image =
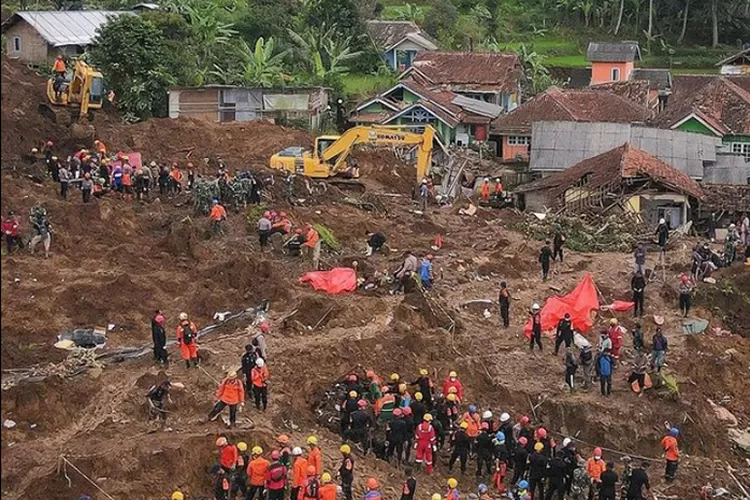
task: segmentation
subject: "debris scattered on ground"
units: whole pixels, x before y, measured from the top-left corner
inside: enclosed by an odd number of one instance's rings
[[[17,425],[16,422],[10,419],[6,419],[3,423],[3,426],[8,429],[14,428]]]

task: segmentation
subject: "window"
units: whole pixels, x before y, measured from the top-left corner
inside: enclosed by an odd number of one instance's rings
[[[13,37],[13,48],[14,52],[20,52],[21,50],[21,38],[17,36],[15,37]]]
[[[611,80],[614,81],[619,81],[620,79],[620,69],[618,68],[612,68],[611,75]]]
[[[732,143],[731,145],[733,153],[740,154],[744,156],[747,161],[750,161],[750,143]]]
[[[507,140],[508,145],[517,145],[521,146],[523,145],[528,146],[531,142],[531,136],[508,136]]]

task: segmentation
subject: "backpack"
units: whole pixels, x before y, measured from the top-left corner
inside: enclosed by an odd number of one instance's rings
[[[183,324],[182,327],[183,334],[182,337],[182,341],[184,345],[192,344],[193,340],[193,332],[191,328],[191,326],[188,322],[188,324]]]
[[[270,470],[270,479],[275,482],[277,481],[281,481],[286,475],[286,470],[283,466],[280,466],[276,467],[272,467]]]
[[[313,479],[309,481],[306,486],[304,496],[308,498],[319,498],[319,483],[317,479]]]

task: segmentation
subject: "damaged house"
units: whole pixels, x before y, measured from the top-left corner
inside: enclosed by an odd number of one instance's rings
[[[520,187],[516,190],[521,206],[530,211],[544,211],[546,207],[570,213],[590,213],[609,214],[618,212],[632,215],[637,219],[651,225],[656,224],[660,218],[665,218],[674,228],[692,219],[692,211],[706,198],[701,186],[687,175],[647,152],[626,143],[616,148],[582,161],[564,171],[556,173]]]

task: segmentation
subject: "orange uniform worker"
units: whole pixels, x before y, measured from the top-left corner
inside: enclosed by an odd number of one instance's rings
[[[593,450],[593,456],[586,461],[586,470],[590,477],[591,485],[589,498],[593,498],[593,494],[598,492],[601,486],[601,474],[606,471],[606,464],[602,459],[602,449],[598,447]]]
[[[500,178],[499,177],[495,179],[495,183],[494,192],[495,196],[500,196],[504,193],[504,188]]]
[[[169,175],[169,184],[170,190],[177,193],[181,192],[182,174],[178,167],[177,163],[173,163]]]
[[[252,455],[252,459],[249,463],[246,471],[249,479],[249,486],[246,500],[253,500],[256,494],[258,495],[258,500],[264,499],[264,489],[270,466],[270,462],[262,457],[263,449],[259,446],[254,446],[251,451]]]
[[[304,229],[305,241],[303,246],[305,247],[308,255],[311,259],[313,264],[313,268],[317,271],[320,255],[320,250],[321,246],[320,237],[317,231],[313,228],[311,224],[306,224]]]
[[[192,362],[196,367],[198,363],[197,332],[197,327],[192,321],[188,321],[188,314],[183,312],[179,314],[180,322],[177,328],[177,338],[180,350],[183,360],[185,360],[187,368],[190,368]]]
[[[308,465],[307,470],[307,478],[304,486],[301,491],[299,500],[320,500],[320,484],[319,477],[313,465]]]
[[[466,422],[468,426],[466,430],[466,433],[469,438],[473,440],[479,435],[480,431],[481,418],[478,413],[475,405],[470,405],[467,412],[464,413],[461,418],[461,422]]]
[[[229,474],[235,469],[239,454],[237,447],[235,445],[228,443],[226,437],[222,436],[217,439],[216,444],[219,449],[220,457],[219,461],[222,468]]]
[[[308,465],[307,459],[302,456],[303,452],[300,447],[294,447],[292,450],[292,455],[294,459],[292,466],[292,488],[290,500],[298,500],[302,489],[306,483],[306,473]]]
[[[454,388],[457,397],[459,401],[463,400],[463,387],[462,383],[458,380],[456,371],[451,371],[448,378],[443,382],[442,388],[442,392],[445,397],[451,392],[450,389]]]
[[[480,189],[480,194],[482,201],[488,201],[490,196],[490,183],[488,178],[484,178],[483,182]]]
[[[667,482],[672,482],[676,477],[680,453],[678,448],[677,437],[679,434],[679,430],[673,427],[666,436],[662,439],[661,444],[664,450],[664,456],[666,461],[665,478]]]
[[[263,358],[256,358],[255,365],[251,371],[251,380],[256,409],[261,410],[261,405],[264,412],[267,408],[267,386],[270,375]]]
[[[227,213],[224,207],[220,204],[218,200],[214,199],[212,202],[212,207],[209,216],[211,222],[212,234],[218,234],[224,235],[223,223],[227,218]]]
[[[62,55],[58,55],[53,63],[52,70],[54,74],[60,74],[64,76],[67,70],[65,62]]]
[[[106,154],[107,150],[106,145],[102,141],[97,139],[94,142],[95,147],[98,154],[100,154],[103,158]]]
[[[208,420],[214,420],[221,412],[224,408],[228,406],[230,410],[230,427],[235,425],[236,421],[237,405],[244,405],[245,397],[245,392],[244,385],[242,381],[235,370],[230,370],[224,380],[220,383],[215,396],[216,401],[214,406],[208,416]]]
[[[332,478],[330,474],[326,472],[322,474],[321,478],[320,495],[320,500],[336,500],[337,494],[337,485],[332,482]]]
[[[306,441],[310,449],[307,459],[308,466],[314,467],[315,473],[317,475],[321,475],[323,467],[322,460],[322,455],[320,450],[318,447],[318,441],[316,436],[309,436]]]

